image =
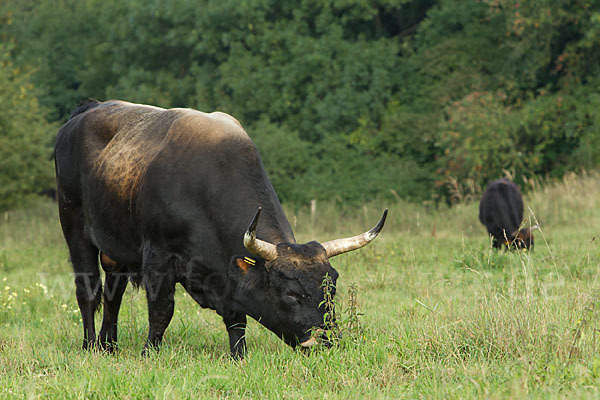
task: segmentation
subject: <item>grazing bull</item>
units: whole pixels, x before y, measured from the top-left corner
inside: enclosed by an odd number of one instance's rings
[[[308,346],[316,341],[310,332],[323,325],[325,311],[319,304],[325,299],[320,285],[327,273],[335,284],[338,274],[328,260],[334,256],[362,247],[374,239],[383,227],[388,210],[375,227],[362,235],[320,243],[298,244],[273,188],[267,177],[256,147],[236,119],[222,112],[204,113],[189,109],[166,109],[117,101],[90,101],[75,110],[59,131],[55,148],[55,159],[60,219],[75,274],[76,295],[82,318],[84,333],[83,348],[98,344],[109,351],[116,349],[118,312],[128,280],[145,287],[148,306],[149,330],[144,352],[159,345],[173,314],[175,284],[179,282],[200,306],[213,309],[223,318],[228,333],[231,352],[234,357],[242,357],[245,351],[246,315],[251,316],[292,346]],[[96,339],[94,316],[103,296],[103,325]],[[99,261],[106,274],[103,295],[98,265]]]
[[[500,248],[502,244],[514,248],[525,249],[533,248],[534,244],[534,240],[532,232],[537,226],[529,228],[520,228],[523,218],[524,207],[521,193],[518,187],[513,183],[506,179],[500,179],[489,183],[481,199],[479,207],[479,218],[482,224],[486,226],[489,234],[492,238],[492,243],[494,248]]]

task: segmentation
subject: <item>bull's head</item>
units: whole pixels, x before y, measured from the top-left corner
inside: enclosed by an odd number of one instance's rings
[[[323,327],[325,308],[321,304],[325,298],[321,286],[326,273],[330,276],[335,286],[339,274],[329,263],[330,258],[365,246],[377,236],[383,227],[387,214],[387,208],[376,226],[369,231],[357,236],[320,243],[312,241],[305,244],[285,243],[274,244],[256,238],[256,229],[260,213],[260,207],[244,237],[244,246],[249,252],[258,257],[256,259],[236,258],[237,266],[241,269],[244,276],[241,284],[249,289],[245,292],[251,297],[248,305],[254,309],[247,313],[259,320],[259,322],[282,338],[286,343],[294,347],[298,344],[304,347],[310,346],[315,342],[311,335],[313,328]]]
[[[517,230],[517,231],[513,233],[513,238],[512,242],[516,248],[521,249],[533,249],[534,245],[534,238],[533,231],[539,228],[538,224],[528,228],[521,228]]]

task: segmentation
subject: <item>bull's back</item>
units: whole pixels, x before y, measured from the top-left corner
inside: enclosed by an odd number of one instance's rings
[[[75,168],[87,176],[83,179],[95,184],[89,188],[82,188],[83,196],[89,191],[101,190],[113,196],[114,200],[130,202],[138,193],[143,177],[158,153],[167,146],[188,150],[192,147],[206,146],[232,131],[238,130],[245,133],[237,121],[226,114],[217,112],[209,114],[187,109],[167,109],[118,101],[107,101],[77,116],[62,128],[57,141],[57,168],[61,169],[61,164],[72,164],[75,158],[78,164]]]

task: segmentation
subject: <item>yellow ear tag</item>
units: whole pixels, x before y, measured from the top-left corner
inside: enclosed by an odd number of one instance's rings
[[[254,266],[256,262],[257,261],[253,259],[248,257],[244,257],[242,258],[237,258],[236,262],[239,268],[245,273],[247,272],[248,267],[253,266]]]

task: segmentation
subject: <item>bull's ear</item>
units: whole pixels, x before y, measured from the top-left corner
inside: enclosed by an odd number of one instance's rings
[[[239,257],[235,259],[235,262],[237,266],[244,274],[248,272],[248,270],[256,265],[256,260],[250,257],[249,257],[243,256],[245,257]]]

